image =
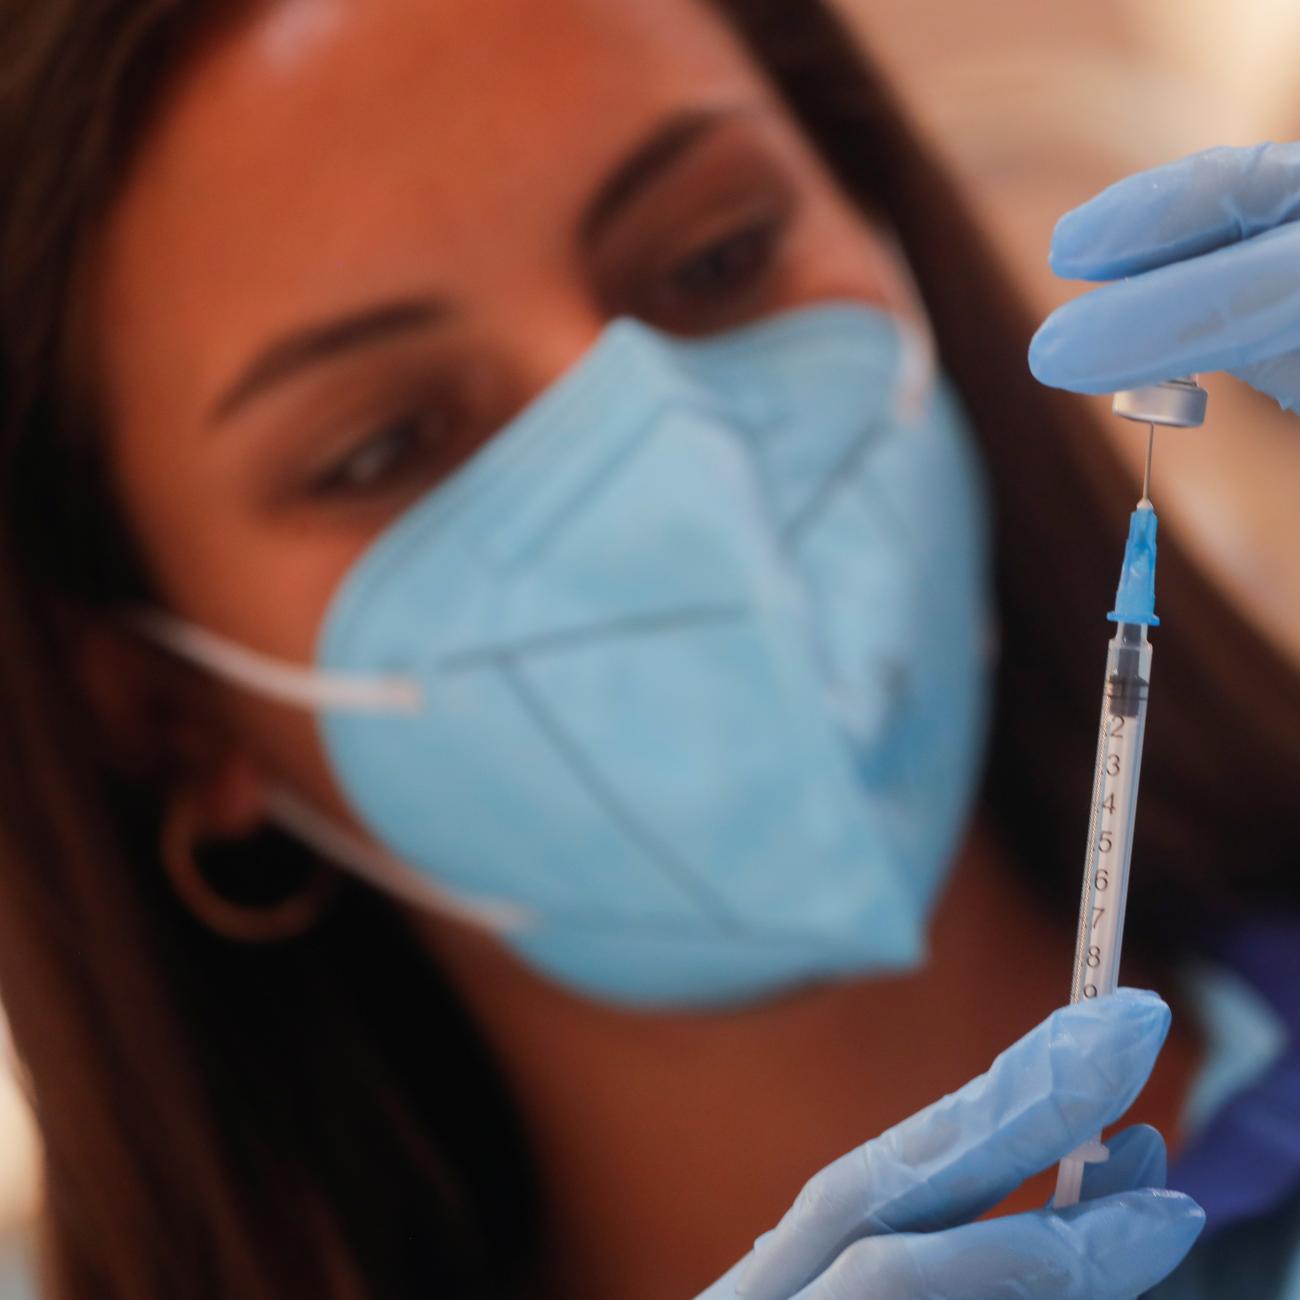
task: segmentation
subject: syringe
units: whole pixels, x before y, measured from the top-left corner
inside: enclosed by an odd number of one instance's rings
[[[1147,628],[1159,623],[1153,612],[1156,515],[1146,497],[1132,514],[1117,608],[1109,617],[1119,623],[1108,648],[1071,997],[1072,1003],[1107,995],[1117,986],[1152,654]],[[1061,1208],[1078,1203],[1085,1164],[1105,1160],[1109,1154],[1097,1137],[1065,1158],[1060,1165],[1054,1205]]]
[[[1160,623],[1154,612],[1157,518],[1149,496],[1155,423],[1188,428],[1203,422],[1207,397],[1193,377],[1116,395],[1114,413],[1149,424],[1147,457],[1142,496],[1131,518],[1115,609],[1107,617],[1118,625],[1108,647],[1071,994],[1072,1003],[1112,994],[1118,982],[1152,657],[1147,631]],[[1109,1158],[1100,1134],[1061,1160],[1053,1205],[1060,1210],[1079,1202],[1085,1165]]]

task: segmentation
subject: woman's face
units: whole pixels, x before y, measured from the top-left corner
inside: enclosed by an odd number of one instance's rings
[[[309,664],[319,622],[340,579],[373,537],[587,351],[610,318],[627,314],[677,334],[706,334],[821,298],[852,298],[908,311],[905,282],[879,236],[841,193],[741,45],[702,0],[286,0],[259,4],[205,48],[172,94],[112,216],[96,269],[92,322],[116,488],[164,599],[184,618],[275,656]],[[338,817],[346,817],[308,717],[231,692],[222,697],[229,742],[222,763],[249,776],[222,789],[285,779]]]

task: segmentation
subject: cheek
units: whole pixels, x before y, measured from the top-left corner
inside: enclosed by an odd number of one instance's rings
[[[867,215],[843,190],[823,159],[811,150],[804,136],[787,129],[775,143],[799,194],[799,213],[790,247],[788,293],[792,300],[805,304],[836,298],[860,301],[915,321],[924,315],[909,270],[892,234]]]
[[[200,625],[216,630],[240,643],[293,663],[311,666],[319,629],[332,598],[364,544],[355,540],[286,535],[210,516],[194,525],[183,552],[185,566],[170,565],[173,610]],[[353,820],[334,782],[314,715],[229,686],[223,689],[222,713],[233,742],[251,758],[266,781],[284,784],[346,826]]]
[[[338,586],[370,540],[350,530],[285,526],[260,517],[225,476],[218,456],[188,455],[178,439],[169,443],[138,424],[113,450],[117,490],[161,603],[180,618],[275,658],[310,667],[320,624]],[[284,782],[344,823],[350,820],[333,784],[313,716],[216,682],[223,729],[269,780]]]
[[[318,628],[330,598],[368,541],[351,530],[296,527],[261,513],[238,472],[239,456],[165,437],[138,423],[114,450],[116,489],[160,600],[178,616],[269,655],[297,662],[310,662]]]
[[[333,596],[365,544],[359,541],[287,535],[216,515],[194,516],[189,538],[162,567],[168,574],[168,604],[177,615],[275,658],[307,667],[313,666],[319,629]],[[223,683],[213,683],[220,694],[219,717],[230,742],[250,759],[265,782],[285,785],[342,824],[356,826],[333,778],[314,714]]]
[[[847,299],[867,303],[904,318],[919,320],[923,312],[905,262],[890,238],[835,193],[823,191],[809,201],[794,237],[789,263],[792,269],[785,288],[792,303],[809,304],[828,299]]]

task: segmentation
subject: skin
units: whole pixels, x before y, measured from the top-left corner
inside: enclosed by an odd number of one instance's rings
[[[109,220],[94,268],[91,335],[116,487],[164,601],[185,618],[281,659],[309,663],[322,614],[342,575],[387,524],[588,350],[611,317],[630,313],[676,333],[707,334],[779,309],[840,297],[914,314],[907,275],[885,237],[848,204],[733,37],[695,0],[632,6],[613,0],[299,0],[257,6],[203,49],[174,91]],[[419,923],[502,1053],[543,1159],[553,1212],[553,1294],[569,1297],[693,1295],[738,1258],[817,1167],[970,1077],[1061,1000],[1072,934],[1032,911],[992,842],[973,832],[935,923],[932,960],[921,974],[817,988],[728,1015],[631,1015],[583,1003],[535,978],[493,941],[430,914]],[[206,682],[191,703],[180,794],[200,798],[207,834],[238,837],[259,822],[267,781],[283,781],[359,832],[329,773],[310,717]],[[383,329],[289,370],[257,363],[287,337],[396,302]],[[1170,1132],[1194,1048],[1174,1040],[1141,1114]],[[688,120],[690,139],[611,203],[609,183],[632,155]],[[1048,1189],[1037,1186],[1016,1204],[1042,1204]],[[968,978],[974,962],[992,974],[983,987]]]

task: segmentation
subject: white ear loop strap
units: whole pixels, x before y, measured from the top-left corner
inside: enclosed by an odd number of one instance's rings
[[[927,326],[907,320],[899,320],[897,327],[900,335],[901,347],[898,382],[895,392],[895,415],[909,423],[918,419],[925,409],[924,405],[934,383],[936,372],[935,340]]]
[[[139,610],[131,615],[134,626],[157,644],[215,676],[263,696],[312,711],[417,714],[423,709],[423,692],[417,680],[395,677],[333,674],[283,661],[250,649],[209,630],[189,625],[161,611]]]
[[[267,790],[266,803],[268,814],[286,831],[327,858],[351,869],[354,873],[387,894],[497,934],[511,934],[536,927],[534,914],[522,905],[497,900],[466,897],[428,880],[396,857],[356,837],[282,785]]]
[[[152,641],[212,675],[263,696],[309,710],[417,714],[422,711],[423,695],[418,682],[398,677],[343,676],[300,667],[251,650],[220,635],[191,625],[156,610],[139,610],[131,614],[133,626]],[[387,893],[498,935],[535,927],[535,919],[527,908],[507,902],[463,897],[428,880],[394,856],[343,829],[284,786],[270,786],[264,796],[269,817],[297,839]]]

